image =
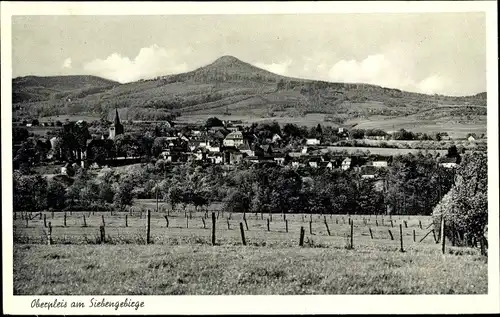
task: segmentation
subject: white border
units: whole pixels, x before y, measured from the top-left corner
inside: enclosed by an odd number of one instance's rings
[[[277,2],[254,3],[248,2],[200,3],[113,3],[109,2],[89,3],[53,3],[29,2],[17,3],[1,2],[1,89],[2,157],[3,287],[4,314],[159,314],[218,314],[241,313],[291,314],[350,313],[415,313],[500,313],[499,273],[498,162],[498,83],[497,6],[495,1],[444,1],[387,2],[372,2],[295,2],[291,3]],[[34,296],[13,296],[12,261],[12,210],[11,117],[11,75],[11,15],[115,15],[204,14],[346,13],[467,12],[486,12],[487,28],[488,153],[489,183],[489,235],[490,239],[488,277],[489,295],[411,295],[373,296],[367,295],[257,296],[127,296],[135,300],[145,300],[145,307],[138,310],[95,309],[87,307],[83,309],[31,309],[30,304]],[[44,300],[59,299],[89,301],[90,296],[38,296]],[[125,296],[105,296],[107,300],[125,299]]]

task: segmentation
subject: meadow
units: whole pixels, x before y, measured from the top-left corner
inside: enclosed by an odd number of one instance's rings
[[[212,211],[170,211],[162,203],[157,213],[153,201],[145,201],[128,212],[66,212],[66,227],[64,212],[45,212],[27,221],[18,213],[14,222],[14,293],[19,295],[80,294],[182,294],[186,295],[223,294],[485,294],[487,290],[487,260],[476,249],[452,247],[448,240],[445,255],[434,238],[431,218],[422,216],[331,215],[279,214],[231,214],[213,211],[216,218],[216,235],[215,246],[211,243],[212,225]],[[151,208],[150,233],[150,244],[147,244],[147,208]],[[47,245],[48,222],[52,226],[51,245]],[[105,239],[102,244],[100,227],[104,217]],[[305,231],[303,245],[299,246],[301,226]],[[243,229],[246,245],[243,245],[240,223]],[[352,245],[350,232],[352,220]],[[404,245],[401,251],[401,237]]]

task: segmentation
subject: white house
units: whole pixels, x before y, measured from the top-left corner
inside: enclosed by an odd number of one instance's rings
[[[472,135],[468,137],[467,140],[470,141],[474,141],[475,139]]]
[[[307,139],[306,140],[306,144],[309,145],[320,145],[320,140],[316,138],[309,138]]]
[[[346,158],[342,161],[342,165],[341,166],[342,170],[348,170],[351,166],[351,159],[352,158],[348,157]]]
[[[227,147],[237,147],[243,144],[243,135],[241,131],[237,131],[229,133],[223,141],[223,145]]]
[[[371,164],[375,167],[386,167],[388,166],[388,162],[384,160],[376,160],[378,161],[373,161],[373,164]]]
[[[283,139],[279,136],[281,135],[275,134],[274,134],[272,138],[272,142],[275,143],[281,140]]]

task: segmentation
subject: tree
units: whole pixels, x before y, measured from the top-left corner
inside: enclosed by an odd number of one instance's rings
[[[66,193],[66,189],[64,185],[63,186],[60,182],[54,181],[50,181],[49,183],[48,181],[47,192],[47,204],[48,208],[59,210],[63,209],[65,206]]]
[[[223,127],[224,125],[222,121],[216,117],[210,117],[212,118],[208,118],[205,125],[207,128],[216,127]]]
[[[134,185],[133,184],[130,180],[124,180],[124,181],[117,184],[116,189],[113,200],[115,206],[121,210],[122,210],[126,207],[124,206],[128,206],[132,205],[134,197],[133,194]]]
[[[463,160],[457,169],[456,174],[456,182],[449,192],[445,195],[439,204],[434,208],[433,215],[436,223],[438,223],[443,215],[446,222],[446,234],[455,244],[472,246],[476,246],[476,242],[484,239],[484,233],[488,219],[488,206],[487,155],[482,152],[474,152],[464,156]]]
[[[14,172],[13,177],[13,209],[19,211],[36,211],[43,210],[47,205],[47,182],[45,178],[39,175],[22,175],[18,172]]]

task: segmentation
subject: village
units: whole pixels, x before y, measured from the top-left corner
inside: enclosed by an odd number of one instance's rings
[[[298,137],[293,138],[283,133],[277,124],[267,126],[272,132],[268,130],[258,136],[239,120],[222,121],[214,117],[209,119],[206,125],[188,124],[175,124],[169,121],[139,122],[129,122],[128,126],[137,130],[137,126],[154,131],[149,133],[149,142],[139,141],[137,135],[128,135],[116,109],[114,121],[107,129],[101,128],[99,133],[90,133],[87,122],[83,120],[61,123],[63,134],[52,136],[48,142],[42,138],[37,140],[37,148],[44,148],[45,157],[40,161],[64,163],[60,168],[60,174],[72,176],[78,168],[96,169],[106,166],[120,166],[144,162],[150,160],[175,165],[191,162],[202,165],[220,165],[229,168],[242,164],[262,164],[280,166],[290,166],[294,168],[307,168],[337,170],[348,170],[353,169],[359,172],[364,179],[375,179],[379,171],[391,165],[393,155],[381,155],[359,150],[354,152],[341,151],[329,146],[332,142],[325,142],[320,126],[317,127],[313,138],[297,133]],[[434,152],[437,163],[446,168],[455,168],[459,162],[460,156],[454,148],[445,155]],[[349,140],[356,131],[349,131],[345,128],[340,127],[332,132],[337,140]],[[392,135],[383,131],[375,131],[374,135],[363,135],[363,138],[375,140],[388,140]],[[71,147],[72,140],[65,140],[69,134],[79,139],[80,145]],[[22,144],[14,143],[14,150],[21,148]],[[444,133],[440,139],[450,139]],[[471,134],[467,141],[475,140]]]

